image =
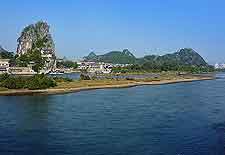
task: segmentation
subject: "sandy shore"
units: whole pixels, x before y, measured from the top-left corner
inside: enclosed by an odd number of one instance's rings
[[[184,79],[168,80],[154,81],[148,82],[144,82],[130,81],[129,83],[123,84],[113,84],[107,85],[93,86],[89,86],[72,88],[55,88],[40,90],[30,90],[24,89],[12,90],[0,91],[0,96],[12,96],[31,95],[47,95],[62,94],[76,92],[91,90],[98,89],[120,88],[125,88],[138,86],[147,85],[158,85],[169,84],[185,82],[189,82],[205,80],[211,80],[215,78],[213,77],[194,77],[196,78]]]

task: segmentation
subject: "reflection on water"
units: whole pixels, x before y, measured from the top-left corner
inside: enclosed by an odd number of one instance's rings
[[[225,79],[225,74],[223,73],[219,73],[215,75],[217,76],[216,77],[220,79]]]

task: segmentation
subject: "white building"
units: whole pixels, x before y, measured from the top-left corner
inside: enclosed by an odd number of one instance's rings
[[[32,75],[37,74],[37,73],[33,71],[31,67],[11,67],[8,69],[8,73],[14,75]]]
[[[106,74],[111,73],[112,69],[112,65],[108,63],[100,62],[87,62],[83,61],[85,62],[79,62],[78,65],[79,65],[78,68],[80,70],[86,70],[87,72],[94,73],[101,73]]]
[[[0,74],[5,73],[7,73],[9,68],[10,63],[8,62],[11,60],[7,59],[0,59]]]
[[[218,64],[220,63],[216,63],[214,67],[216,69],[225,69],[225,64],[224,63]]]
[[[9,63],[10,59],[0,59],[0,67],[4,67],[8,68],[9,67]]]

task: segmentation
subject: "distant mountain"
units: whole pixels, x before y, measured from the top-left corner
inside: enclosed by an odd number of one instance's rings
[[[193,66],[206,66],[208,65],[206,62],[197,52],[190,48],[186,48],[179,50],[179,51],[172,54],[166,54],[162,56],[153,55],[149,55],[139,59],[138,62],[142,64],[147,63],[153,63],[159,65],[173,65],[188,66],[186,65]]]
[[[6,50],[1,46],[0,47],[0,58],[3,59],[12,59],[14,55],[14,53],[13,52],[9,52]]]
[[[6,51],[0,44],[0,53],[5,52],[9,52],[7,51]]]
[[[185,49],[181,49],[177,52],[170,54],[166,54],[161,56],[157,55],[149,55],[145,56],[142,58],[136,58],[130,51],[126,49],[121,52],[122,51],[114,51],[101,55],[97,55],[93,52],[92,52],[87,56],[83,58],[87,61],[106,62],[110,63],[129,64],[134,64],[147,65],[158,66],[167,65],[174,66],[172,65],[183,66],[209,66],[206,62],[197,52],[190,48],[183,48]]]
[[[85,57],[83,57],[87,60],[93,60],[97,59],[97,55],[93,52],[89,53],[89,55]]]
[[[128,50],[126,49],[122,51],[112,51],[108,53],[101,55],[96,55],[96,54],[92,52],[87,56],[83,58],[87,61],[93,61],[102,62],[118,64],[118,63],[121,64],[132,64],[136,63],[136,57]]]

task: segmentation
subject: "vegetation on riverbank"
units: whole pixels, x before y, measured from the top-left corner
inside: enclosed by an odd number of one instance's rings
[[[46,94],[49,94],[49,90],[53,95],[55,91],[58,93],[62,92],[66,92],[76,90],[90,89],[107,88],[118,88],[134,86],[140,85],[151,84],[149,85],[182,82],[211,79],[215,78],[211,75],[204,75],[184,74],[180,74],[177,72],[164,72],[150,75],[143,78],[125,76],[122,78],[115,76],[111,76],[104,78],[89,79],[85,79],[73,80],[69,78],[59,77],[50,77],[43,74],[36,75],[32,76],[13,76],[6,74],[0,75],[0,92],[5,92],[5,94],[11,94],[19,92],[21,94],[25,93],[26,94],[40,92],[46,92]]]
[[[64,89],[77,88],[86,87],[101,86],[105,86],[122,85],[138,83],[145,82],[154,82],[173,81],[188,80],[193,79],[193,80],[197,79],[202,80],[200,79],[210,78],[214,79],[212,75],[207,76],[188,74],[184,75],[180,75],[175,72],[167,72],[159,74],[159,76],[155,76],[144,78],[139,79],[131,78],[124,78],[120,79],[115,77],[111,78],[110,77],[102,79],[93,79],[79,80],[75,80],[68,82],[64,81],[64,82],[57,83],[57,86],[54,88],[52,89]]]
[[[138,65],[138,64],[125,67],[122,68],[122,67],[113,68],[112,71],[114,73],[153,73],[151,72],[155,73],[166,72],[170,71],[179,72],[196,73],[202,73],[211,72],[215,71],[213,67],[211,66],[196,66],[182,65],[172,64],[174,63],[169,64],[159,65],[148,63],[143,65]]]
[[[51,87],[55,87],[57,85],[56,81],[52,78],[44,75],[43,74],[31,76],[27,77],[28,76],[11,76],[7,74],[2,74],[0,77],[0,86],[4,88],[13,89],[28,89],[32,90],[39,89],[46,89]]]
[[[76,92],[84,90],[100,89],[113,88],[123,88],[144,85],[153,85],[168,84],[182,82],[188,82],[202,80],[210,80],[215,78],[213,76],[191,75],[183,75],[169,74],[168,73],[160,75],[160,77],[155,77],[140,79],[127,78],[123,79],[111,78],[111,79],[79,80],[70,80],[62,78],[49,78],[51,82],[47,82],[44,80],[40,80],[41,78],[36,76],[36,80],[34,80],[34,77],[30,78],[31,81],[36,81],[34,82],[33,83],[33,87],[29,87],[28,82],[19,87],[11,89],[5,88],[7,87],[0,88],[0,95],[37,95],[62,94],[72,92]],[[51,83],[52,79],[54,83],[54,85],[51,85]],[[37,82],[38,80],[42,81],[41,83]],[[20,80],[24,78],[19,77]],[[46,83],[49,83],[47,84],[48,88],[46,87]],[[43,85],[44,83],[44,87],[42,87]]]

